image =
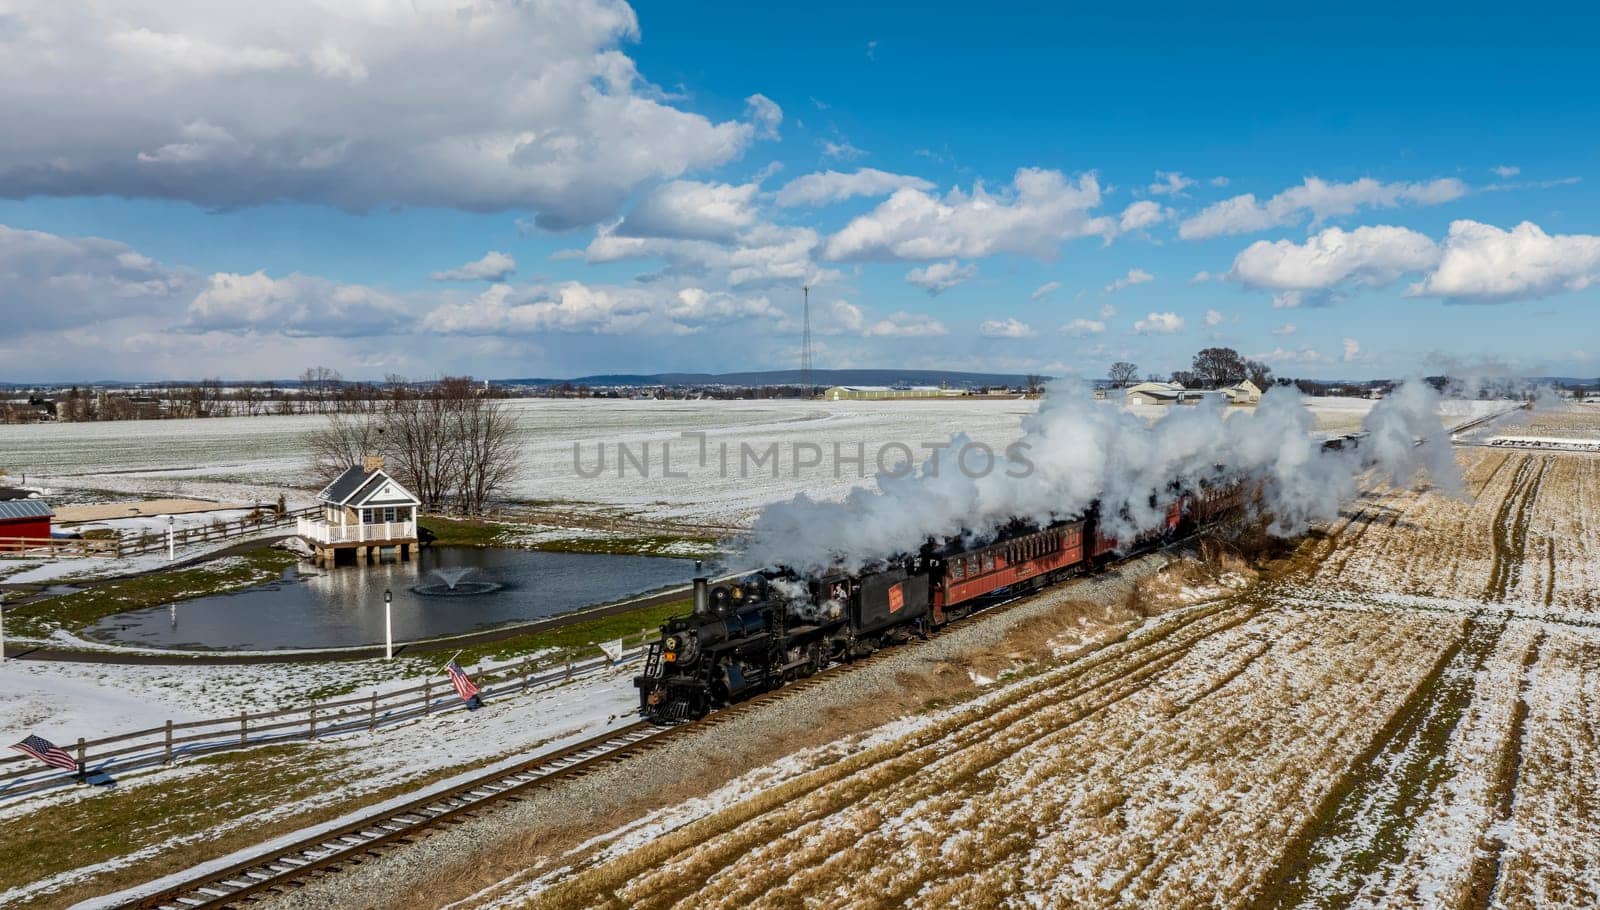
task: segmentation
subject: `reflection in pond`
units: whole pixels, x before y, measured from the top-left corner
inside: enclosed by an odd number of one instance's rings
[[[443,547],[424,549],[416,560],[323,570],[292,566],[282,579],[234,593],[209,596],[107,617],[86,631],[89,639],[154,647],[263,650],[294,648],[329,648],[379,644],[383,641],[385,591],[391,592],[395,640],[404,641],[454,634],[540,619],[688,581],[694,570],[691,561],[656,557]]]

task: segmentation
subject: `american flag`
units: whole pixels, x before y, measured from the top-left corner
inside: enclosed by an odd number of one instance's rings
[[[448,664],[446,669],[454,688],[462,699],[469,702],[478,694],[479,689],[459,666],[453,658]]]
[[[25,753],[48,765],[72,771],[79,770],[76,760],[66,751],[37,735],[30,735],[21,742],[9,748]]]

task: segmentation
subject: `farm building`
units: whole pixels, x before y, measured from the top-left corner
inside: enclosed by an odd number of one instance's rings
[[[1169,405],[1185,401],[1185,388],[1179,383],[1148,381],[1129,387],[1125,393],[1129,403],[1142,404]]]
[[[1263,391],[1251,381],[1246,379],[1236,384],[1220,390],[1229,404],[1252,405],[1259,403]]]
[[[899,388],[887,386],[835,386],[826,390],[823,397],[828,401],[850,400],[926,399],[961,397],[967,393],[963,390],[932,386],[923,386]]]
[[[22,546],[22,541],[49,541],[51,537],[51,523],[54,513],[48,503],[39,499],[16,499],[7,501],[0,501],[0,550]]]
[[[416,518],[420,500],[383,471],[384,459],[380,456],[369,456],[359,465],[350,467],[318,493],[317,500],[322,509],[322,515],[298,519],[297,533],[315,548],[317,562],[335,565],[340,551],[351,551],[359,564],[379,555],[384,548],[394,547],[399,558],[407,559],[418,542]]]

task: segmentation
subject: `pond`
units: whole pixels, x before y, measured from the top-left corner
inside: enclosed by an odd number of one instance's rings
[[[213,595],[110,616],[86,630],[86,637],[103,642],[161,648],[259,650],[329,648],[381,644],[384,639],[384,591],[392,591],[393,632],[396,643],[468,632],[541,619],[691,581],[695,566],[692,560],[622,555],[565,553],[485,548],[436,547],[423,549],[413,561],[319,569],[304,564],[287,570],[282,579],[228,594]]]

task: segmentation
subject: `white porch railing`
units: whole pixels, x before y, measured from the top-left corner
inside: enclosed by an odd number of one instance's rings
[[[297,521],[297,534],[309,541],[322,544],[355,543],[374,541],[413,540],[417,535],[415,521],[400,521],[366,524],[332,525],[321,519],[302,518]]]

